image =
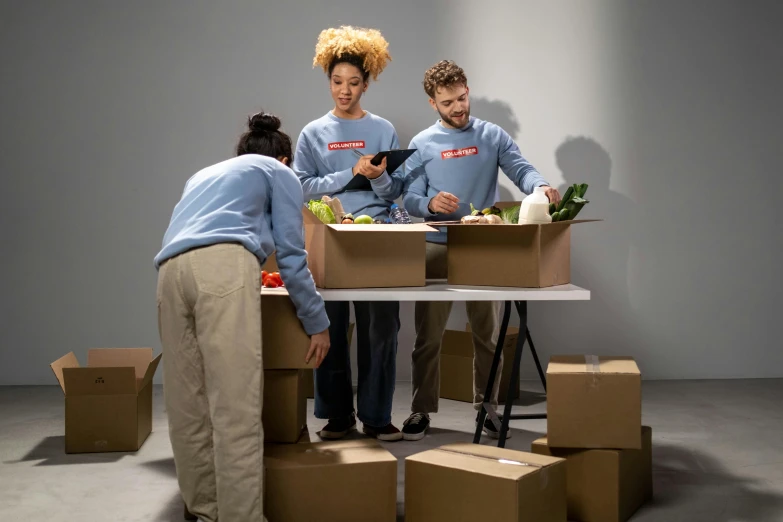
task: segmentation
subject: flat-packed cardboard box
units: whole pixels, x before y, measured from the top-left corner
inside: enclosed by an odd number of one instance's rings
[[[547,386],[548,440],[550,445],[560,448],[641,449],[641,374],[635,361],[630,357],[616,356],[566,355],[551,357],[547,371]]]
[[[456,223],[440,225],[433,222],[427,224],[434,226],[443,226],[447,228],[447,241],[448,283],[458,285],[542,288],[571,283],[570,252],[571,225],[597,221],[581,219],[559,222],[542,225],[477,225],[467,225]],[[521,204],[521,202],[499,202],[495,204],[499,209]],[[488,260],[491,260],[491,270],[486,269]]]
[[[409,456],[405,462],[405,522],[446,522],[488,520],[500,522],[566,522],[566,472],[564,459],[476,444],[461,443],[449,445]]]
[[[335,289],[360,288],[415,287],[425,286],[426,233],[436,230],[424,224],[394,225],[346,225],[338,224],[326,225],[304,206],[305,239],[309,268],[318,287]]]
[[[448,399],[473,403],[473,364],[474,350],[470,325],[466,324],[466,331],[452,330],[446,330],[443,335],[440,362],[441,377],[440,382],[440,397]],[[511,375],[513,367],[514,354],[519,332],[517,327],[508,327],[503,348],[504,357],[498,396],[500,404],[506,401],[509,385],[513,388],[513,400],[519,397],[519,374],[515,382],[511,384]]]
[[[304,375],[304,370],[264,370],[264,393],[262,415],[265,441],[283,443],[294,443],[299,440],[303,429],[306,424],[306,395]]]
[[[65,395],[65,453],[87,453],[94,452],[137,451],[152,431],[152,379],[163,354],[153,358],[153,348],[89,349],[87,367],[81,367],[72,351],[50,365]]]
[[[397,459],[374,440],[363,439],[301,444],[265,446],[265,490],[264,513],[269,522],[394,522],[396,517]]]
[[[314,370],[310,369],[303,370],[304,374],[304,379],[305,383],[304,386],[306,397],[310,399],[314,399]],[[348,333],[348,344],[350,348],[352,341],[352,335],[355,324],[350,322]]]
[[[532,442],[532,452],[538,454],[566,458],[566,476],[569,520],[584,522],[625,522],[646,502],[651,500],[653,494],[652,467],[652,429],[646,426],[641,428],[642,442],[642,449],[638,450],[625,449],[621,450],[591,449],[586,450],[553,448],[549,447],[546,437]]]

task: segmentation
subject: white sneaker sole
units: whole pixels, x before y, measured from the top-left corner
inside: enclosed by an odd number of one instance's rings
[[[404,440],[409,441],[416,441],[420,440],[424,438],[427,430],[424,430],[423,432],[416,434],[414,434],[402,433],[403,437]]]

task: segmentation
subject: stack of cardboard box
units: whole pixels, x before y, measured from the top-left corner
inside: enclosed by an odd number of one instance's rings
[[[396,518],[396,493],[397,459],[374,440],[352,440],[312,443],[302,435],[306,422],[306,370],[312,370],[313,362],[306,363],[305,359],[311,340],[303,329],[286,289],[265,289],[262,296],[262,324],[264,367],[264,402],[262,415],[265,435],[264,459],[265,475],[264,512],[268,522],[291,522],[317,520],[324,522],[348,521],[393,522]],[[305,490],[307,501],[301,501]]]
[[[532,453],[565,458],[569,520],[580,522],[622,522],[628,520],[642,504],[652,498],[652,482],[651,429],[641,424],[641,374],[635,362],[631,357],[618,357],[578,356],[552,356],[547,372],[548,436],[533,442]]]

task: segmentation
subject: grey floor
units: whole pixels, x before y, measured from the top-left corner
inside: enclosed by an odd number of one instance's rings
[[[738,380],[730,381],[675,381],[645,382],[643,386],[643,422],[653,427],[653,447],[655,500],[634,515],[634,522],[694,522],[783,521],[783,380]],[[153,433],[137,453],[65,455],[63,443],[63,399],[59,386],[0,387],[0,511],[3,521],[182,521],[181,510],[160,387],[155,389]],[[452,441],[471,441],[473,414],[469,404],[443,400],[440,413],[433,417],[433,428],[423,441],[385,444],[399,460],[398,511],[403,514],[404,457]],[[545,421],[512,421],[513,435],[507,447],[528,451],[531,441],[545,433]],[[398,384],[394,407],[394,422],[400,425],[408,413],[410,384]],[[535,383],[524,383],[525,392],[517,404],[528,406],[527,411],[543,411],[544,405]],[[322,424],[312,416],[312,400],[308,403],[311,440]]]

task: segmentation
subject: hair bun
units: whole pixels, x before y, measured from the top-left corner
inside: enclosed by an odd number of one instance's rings
[[[263,132],[276,131],[281,127],[281,122],[279,118],[271,114],[260,112],[248,118],[248,126],[251,132]]]

